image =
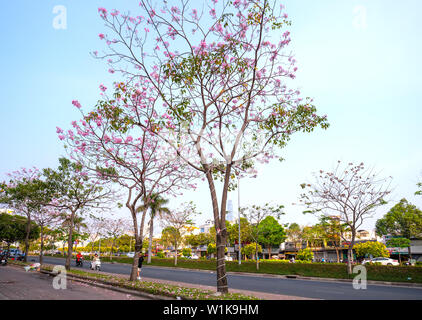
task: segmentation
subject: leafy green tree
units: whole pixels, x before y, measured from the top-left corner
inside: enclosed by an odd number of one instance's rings
[[[254,205],[245,208],[241,208],[241,214],[250,222],[251,226],[251,236],[255,243],[256,247],[255,256],[258,257],[258,242],[261,235],[262,230],[260,227],[261,222],[267,217],[275,215],[278,219],[281,214],[283,214],[282,209],[285,207],[281,205],[274,207],[267,203],[263,206],[258,206]],[[256,267],[259,271],[259,259],[256,259]]]
[[[67,215],[68,235],[68,252],[65,265],[66,269],[69,270],[72,256],[74,236],[75,221],[82,212],[88,209],[93,210],[100,210],[109,209],[106,205],[108,200],[112,199],[114,193],[107,186],[104,182],[96,178],[91,179],[80,164],[73,162],[65,158],[60,158],[59,161],[60,164],[56,171],[50,168],[43,170],[43,173],[49,183],[54,188],[56,201],[55,207]]]
[[[50,185],[40,179],[41,174],[37,169],[33,170],[22,169],[21,171],[16,171],[9,175],[10,179],[8,183],[4,182],[0,184],[0,203],[5,203],[10,208],[14,209],[19,214],[25,215],[27,219],[25,243],[25,254],[24,261],[27,261],[32,223],[35,214],[39,217],[53,197],[52,191]],[[44,225],[42,225],[43,230]]]
[[[296,260],[308,261],[312,261],[314,257],[314,255],[311,249],[312,248],[305,248],[300,250],[299,250],[296,257],[298,259]]]
[[[216,248],[216,244],[215,243],[212,243],[208,244],[207,250],[207,254],[210,255],[216,254],[217,250]]]
[[[411,240],[411,238],[422,236],[422,211],[410,203],[405,199],[401,199],[399,203],[392,207],[383,218],[377,220],[376,225],[376,233],[381,236],[391,235],[398,236]],[[412,257],[411,252],[411,248],[409,245],[408,250],[410,258]]]
[[[0,241],[6,242],[9,251],[11,243],[25,241],[27,237],[27,219],[24,217],[16,215],[11,215],[4,213],[0,213]],[[40,228],[35,222],[31,222],[30,233],[28,239],[31,241],[39,238],[40,232]]]
[[[292,241],[294,244],[295,249],[297,249],[297,243],[302,243],[303,238],[303,234],[302,229],[297,223],[290,223],[286,231],[286,233],[290,241]]]
[[[243,247],[242,246],[241,253],[244,255],[252,257],[254,259],[259,260],[258,257],[258,253],[262,253],[262,247],[260,244],[256,243],[250,243]]]
[[[354,247],[357,256],[360,257],[366,257],[370,256],[377,257],[389,257],[390,255],[386,247],[383,243],[379,242],[367,241],[369,242],[364,242],[356,244]]]
[[[410,247],[410,240],[402,237],[398,237],[400,238],[392,238],[387,241],[387,245],[390,247],[397,248],[403,249],[401,248],[406,248]],[[401,264],[401,252],[399,249],[399,261]]]
[[[271,254],[272,246],[279,246],[286,238],[286,233],[282,225],[280,225],[276,219],[272,216],[267,216],[259,225],[260,230],[258,240],[259,243],[267,246],[269,255],[269,259],[271,258]]]

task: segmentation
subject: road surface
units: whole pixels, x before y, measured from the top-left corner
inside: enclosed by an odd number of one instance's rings
[[[416,288],[393,286],[368,284],[366,290],[358,290],[354,289],[351,282],[335,282],[293,279],[286,279],[274,277],[229,274],[228,279],[229,287],[235,289],[245,290],[300,297],[316,299],[339,300],[422,300],[422,288]],[[142,269],[143,278],[152,278],[201,285],[212,286],[216,286],[216,276],[215,272],[194,271],[188,270],[157,267],[144,265]],[[109,263],[102,263],[102,271],[110,273],[125,274],[130,275],[131,265],[117,263],[113,264]],[[56,265],[64,265],[65,260],[61,258],[44,257],[45,263]],[[89,269],[89,262],[84,262],[84,269]],[[30,257],[30,260],[38,261],[38,257]],[[75,261],[72,259],[72,267],[75,268]]]

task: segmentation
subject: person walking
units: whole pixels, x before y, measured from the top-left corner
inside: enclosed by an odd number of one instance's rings
[[[140,274],[141,272],[142,264],[144,260],[144,257],[142,253],[141,253],[139,257],[138,263],[138,267],[137,278],[139,280],[141,280]]]

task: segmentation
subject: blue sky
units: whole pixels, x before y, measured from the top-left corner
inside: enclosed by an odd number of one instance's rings
[[[292,21],[290,49],[295,53],[299,67],[297,79],[289,85],[298,87],[305,96],[313,97],[320,114],[327,114],[331,127],[326,131],[319,130],[310,134],[297,134],[284,151],[285,162],[271,164],[262,168],[257,179],[246,179],[241,182],[241,204],[262,204],[269,201],[285,205],[287,214],[280,220],[284,222],[313,223],[315,218],[301,214],[303,208],[290,204],[297,201],[301,190],[298,184],[311,179],[311,173],[320,169],[331,169],[337,160],[362,162],[379,170],[381,175],[393,177],[392,203],[377,211],[376,216],[364,225],[371,229],[377,219],[404,196],[422,209],[422,197],[415,197],[416,182],[422,179],[421,81],[422,65],[421,19],[422,5],[421,1],[355,0],[344,1],[332,0],[287,0],[282,2]],[[102,61],[93,59],[89,53],[95,50],[102,51],[104,43],[98,39],[98,34],[106,30],[97,12],[98,7],[136,12],[138,1],[121,0],[117,1],[47,0],[42,1],[21,0],[4,2],[0,11],[0,71],[1,102],[0,107],[0,179],[5,178],[5,173],[23,167],[56,167],[58,156],[66,154],[55,132],[56,126],[68,129],[71,121],[79,119],[79,114],[70,102],[76,98],[85,106],[93,105],[99,98],[99,84],[110,86],[114,79],[107,71],[107,65]],[[210,198],[206,184],[201,184],[195,194],[188,191],[182,199],[189,200],[194,197],[198,206],[203,213],[198,221],[211,219]],[[59,30],[53,29],[53,7],[63,5],[67,11],[67,29]],[[230,196],[237,208],[237,191]],[[171,206],[176,206],[180,199],[171,201]]]

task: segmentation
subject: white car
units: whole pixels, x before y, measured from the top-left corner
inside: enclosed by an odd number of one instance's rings
[[[192,259],[196,260],[199,259],[199,256],[195,255],[192,255],[191,258]]]
[[[135,252],[129,252],[128,254],[127,252],[127,257],[133,258],[135,256]]]
[[[365,260],[361,263],[364,264],[371,262],[374,263],[380,263],[383,265],[393,265],[395,266],[400,265],[398,261],[390,258],[378,257],[376,258]]]
[[[233,258],[230,256],[225,256],[225,260],[228,261],[233,261]]]

